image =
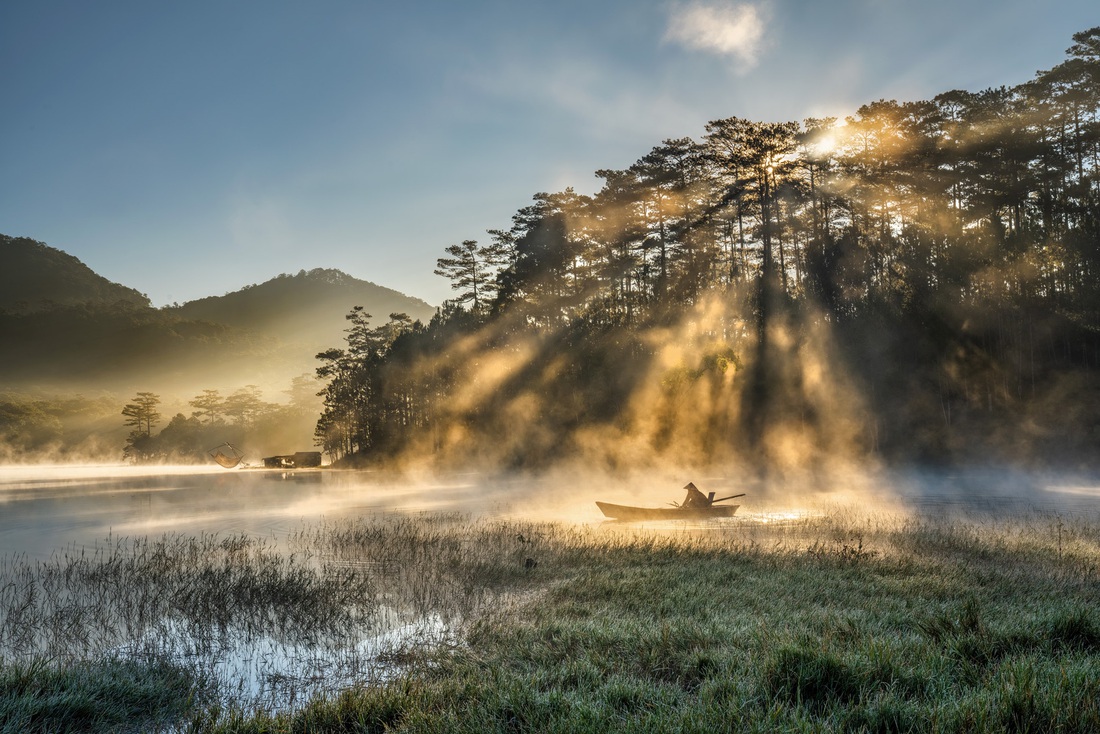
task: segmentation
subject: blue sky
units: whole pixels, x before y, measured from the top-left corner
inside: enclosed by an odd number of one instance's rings
[[[436,2],[191,0],[187,2],[4,0],[0,8],[0,233],[35,238],[77,256],[103,275],[147,293],[156,305],[215,295],[303,268],[333,267],[437,304],[451,295],[447,282],[431,273],[445,247],[502,226],[538,191],[596,191],[595,169],[627,167],[666,137],[701,136],[706,121],[732,116],[775,121],[850,114],[869,101],[927,99],[942,91],[1018,84],[1061,62],[1074,33],[1100,24],[1096,0],[762,0],[755,2],[624,0],[475,0]]]

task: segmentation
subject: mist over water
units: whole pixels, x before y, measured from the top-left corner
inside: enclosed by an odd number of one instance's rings
[[[240,535],[279,539],[300,526],[325,520],[389,514],[456,513],[477,518],[494,517],[593,524],[605,521],[593,502],[597,500],[658,508],[682,500],[682,484],[693,480],[701,489],[722,495],[745,492],[737,518],[711,527],[734,531],[740,523],[837,511],[947,519],[1006,519],[1035,513],[1079,517],[1100,516],[1100,476],[1087,472],[1026,472],[995,467],[917,469],[785,479],[772,482],[707,471],[695,472],[679,469],[613,476],[577,467],[536,476],[457,473],[427,476],[391,475],[369,471],[313,470],[290,472],[258,470],[225,470],[218,467],[138,467],[105,465],[97,466],[0,466],[0,555],[18,554],[41,560],[62,549],[94,546],[110,537],[158,536],[166,533]]]
[[[216,467],[55,466],[34,468],[21,466],[0,468],[0,554],[20,553],[32,558],[45,558],[58,549],[93,545],[111,535],[131,537],[169,533],[192,534],[239,534],[278,538],[306,522],[398,509],[414,512],[431,508],[431,494],[440,488],[425,486],[414,491],[368,485],[369,475],[356,473],[356,478],[334,471],[229,471]],[[452,496],[462,497],[462,487],[449,489]]]

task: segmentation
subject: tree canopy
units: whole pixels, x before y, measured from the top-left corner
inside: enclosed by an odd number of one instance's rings
[[[510,230],[491,230],[492,251],[471,240],[449,247],[437,270],[461,294],[428,324],[389,326],[396,339],[371,341],[363,313],[352,314],[348,349],[325,353],[319,375],[331,381],[318,435],[353,435],[335,453],[433,456],[529,465],[551,460],[555,452],[614,462],[643,461],[662,454],[700,463],[738,457],[769,463],[833,461],[842,456],[948,460],[971,451],[1020,455],[1019,447],[1058,444],[1063,451],[1097,452],[1086,437],[1100,434],[1100,388],[1094,375],[1100,356],[1100,27],[1075,34],[1066,61],[1015,87],[945,92],[928,101],[872,101],[845,118],[763,123],[735,117],[707,122],[703,139],[666,139],[626,169],[595,172],[602,185],[595,194],[539,193],[514,216]]]

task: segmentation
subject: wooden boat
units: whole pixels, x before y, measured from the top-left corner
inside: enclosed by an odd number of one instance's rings
[[[609,518],[626,521],[685,520],[697,520],[732,517],[740,505],[725,505],[706,507],[684,507],[646,508],[620,505],[596,501],[597,505],[604,515]]]
[[[620,505],[597,501],[597,506],[606,517],[624,521],[683,520],[700,520],[732,517],[740,505],[717,505],[716,503],[744,496],[744,493],[716,499],[713,491],[704,496],[691,482],[684,487],[688,493],[683,503],[671,507],[657,508],[646,508]]]

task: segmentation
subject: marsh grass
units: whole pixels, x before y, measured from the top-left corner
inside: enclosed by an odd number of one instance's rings
[[[41,660],[28,663],[12,663],[0,670],[0,726],[4,732],[69,732],[159,729],[180,719],[201,702],[178,691],[195,691],[195,682],[190,672],[164,659],[130,660],[107,659],[97,662],[85,661],[62,667],[51,666]]]
[[[37,681],[37,687],[18,686],[10,676],[3,684],[4,694],[41,712],[53,710],[62,728],[77,731],[103,731],[104,724],[75,714],[62,703],[72,698],[68,680],[77,675],[101,693],[98,705],[108,708],[116,698],[125,709],[126,693],[101,673],[117,664],[156,678],[167,664],[181,677],[166,689],[182,702],[175,708],[162,702],[156,708],[177,712],[215,703],[218,709],[298,709],[316,696],[383,679],[421,660],[420,649],[455,644],[455,632],[467,616],[531,584],[514,526],[483,526],[452,516],[390,517],[382,519],[308,527],[281,539],[215,535],[109,538],[89,549],[69,549],[41,562],[17,556],[0,559],[0,670]],[[0,717],[2,730],[24,731],[14,703]]]
[[[1003,521],[910,521],[835,512],[781,525],[739,522],[697,527],[576,526],[473,519],[449,515],[384,516],[304,527],[279,542],[217,537],[115,540],[89,554],[69,553],[42,564],[6,560],[0,597],[5,672],[33,665],[37,676],[104,676],[85,672],[123,652],[126,666],[163,659],[183,677],[167,687],[179,695],[146,705],[181,730],[194,732],[824,731],[877,732],[1100,731],[1100,573],[1100,525],[1040,516]],[[164,641],[183,637],[209,653],[228,630],[246,640],[283,639],[302,657],[315,656],[322,681],[294,680],[269,691],[262,706],[224,695],[233,682]],[[399,635],[383,646],[361,643],[420,620],[419,635]],[[59,707],[54,713],[64,723],[88,720]],[[8,677],[2,685],[8,700],[24,700]]]

